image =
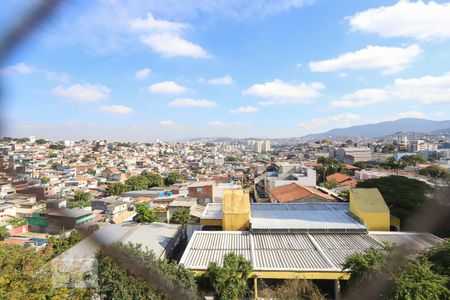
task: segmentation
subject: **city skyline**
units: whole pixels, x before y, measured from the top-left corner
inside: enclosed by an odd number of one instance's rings
[[[213,136],[270,138],[296,137],[337,128],[409,117],[437,120],[449,119],[450,97],[450,54],[446,50],[450,44],[450,2],[394,1],[369,2],[349,1],[343,3],[307,0],[261,1],[249,4],[237,0],[215,3],[204,1],[173,1],[169,5],[151,1],[145,4],[132,0],[126,7],[116,1],[102,1],[80,4],[65,4],[0,70],[3,88],[2,135],[19,136],[34,136],[55,139],[105,138],[109,140],[147,141],[157,138],[165,140]],[[0,17],[0,26],[5,29],[27,8],[25,4],[8,2]]]

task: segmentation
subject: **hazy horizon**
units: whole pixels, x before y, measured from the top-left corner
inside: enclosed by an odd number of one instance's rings
[[[186,0],[162,4],[158,1],[130,1],[125,5],[115,1],[98,1],[64,4],[0,69],[0,78],[3,90],[1,136],[26,137],[30,135],[52,139],[102,139],[122,141],[179,140],[196,137],[269,138],[298,137],[331,129],[411,117],[445,121],[450,118],[450,54],[447,50],[450,45],[450,3],[395,1],[370,2],[353,0],[344,3],[315,0],[289,0],[250,2],[235,0],[220,2]],[[9,28],[33,3],[7,1],[0,13],[0,28]]]

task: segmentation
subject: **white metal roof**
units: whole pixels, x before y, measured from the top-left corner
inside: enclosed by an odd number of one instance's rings
[[[224,255],[231,252],[242,255],[252,263],[253,270],[264,271],[317,271],[342,272],[342,266],[348,256],[354,253],[363,252],[371,247],[377,248],[381,247],[380,235],[382,239],[389,235],[390,241],[395,243],[412,239],[417,241],[409,251],[417,253],[439,243],[441,239],[431,234],[420,234],[399,232],[395,233],[327,233],[319,234],[297,233],[256,233],[236,231],[195,231],[181,259],[180,263],[193,270],[206,270],[210,262],[222,263]]]
[[[251,230],[254,232],[267,232],[274,231],[297,232],[363,232],[367,231],[367,227],[348,214],[348,203],[322,203],[312,202],[310,203],[255,203],[251,204]],[[210,203],[206,206],[201,219],[214,219],[218,220],[222,219],[222,203]]]
[[[131,243],[136,244],[141,244],[143,249],[147,249],[153,251],[157,257],[163,257],[167,247],[172,239],[176,236],[180,229],[180,225],[170,224],[156,222],[149,224],[110,224],[100,229],[81,241],[71,248],[54,259],[55,262],[64,264],[69,270],[71,266],[76,265],[86,271],[90,270],[95,259],[95,254],[101,246],[106,246],[116,242],[121,242],[125,244]]]
[[[222,203],[208,203],[206,206],[201,218],[202,219],[222,219]]]
[[[253,204],[251,207],[251,230],[255,232],[285,231],[292,232],[329,232],[333,231],[346,232],[363,232],[367,231],[366,226],[361,223],[348,214],[348,204],[305,203],[283,204],[274,204]]]

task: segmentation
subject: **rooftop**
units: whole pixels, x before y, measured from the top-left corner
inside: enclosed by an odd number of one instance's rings
[[[190,269],[197,270],[206,270],[209,262],[222,263],[225,254],[232,252],[243,255],[247,259],[251,261],[254,271],[295,271],[342,272],[343,263],[348,256],[354,253],[362,252],[371,247],[379,248],[383,239],[388,239],[397,244],[401,244],[405,239],[411,243],[404,244],[411,253],[417,253],[440,243],[441,239],[431,234],[420,234],[404,232],[342,233],[317,233],[313,234],[299,233],[256,233],[237,231],[196,231],[192,237],[179,263]]]
[[[386,204],[381,194],[377,188],[359,188],[350,190],[350,198],[353,203],[362,209],[366,212],[383,212],[390,211]]]
[[[317,196],[322,198],[325,200],[335,200],[335,198],[314,188],[301,186],[294,182],[289,184],[274,188],[270,190],[270,193],[275,200],[279,202],[290,202],[307,198],[311,196]]]

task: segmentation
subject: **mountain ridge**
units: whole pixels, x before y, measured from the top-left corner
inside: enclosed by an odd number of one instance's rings
[[[417,118],[403,118],[392,121],[387,121],[376,123],[352,126],[344,128],[335,128],[321,133],[304,135],[302,138],[307,139],[318,139],[328,137],[334,137],[355,136],[371,138],[381,137],[394,134],[398,132],[422,132],[426,133],[439,130],[450,128],[450,120],[437,121]]]

